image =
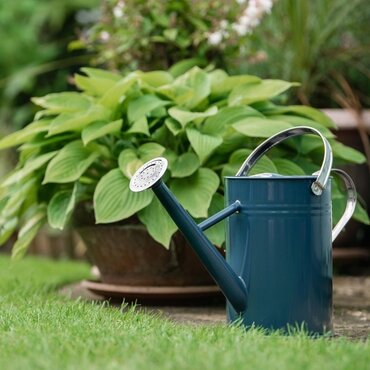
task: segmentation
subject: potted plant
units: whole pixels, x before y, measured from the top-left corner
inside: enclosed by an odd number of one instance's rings
[[[335,159],[358,163],[365,161],[362,154],[337,142],[330,130],[335,128],[331,120],[318,110],[304,106],[281,106],[276,103],[284,92],[296,84],[279,80],[265,80],[249,75],[230,76],[223,70],[193,68],[177,77],[166,71],[141,72],[137,71],[122,75],[97,69],[85,68],[74,79],[76,85],[81,91],[55,93],[33,99],[34,103],[42,108],[28,126],[0,140],[0,149],[18,146],[19,158],[16,168],[0,182],[0,244],[4,243],[19,227],[18,238],[13,248],[13,257],[21,257],[40,228],[47,223],[53,228],[62,229],[67,226],[75,210],[77,225],[81,228],[96,222],[98,231],[124,221],[129,227],[130,237],[123,237],[110,229],[101,237],[90,237],[101,251],[92,253],[99,268],[107,273],[103,280],[117,283],[109,268],[102,268],[98,265],[108,255],[112,255],[115,263],[121,259],[117,254],[107,250],[109,244],[114,247],[115,243],[108,240],[114,234],[125,241],[133,239],[132,250],[140,253],[127,258],[136,275],[140,275],[142,261],[149,256],[148,265],[153,265],[162,251],[169,266],[161,267],[154,272],[167,271],[169,278],[176,265],[177,254],[173,237],[178,229],[150,192],[132,193],[128,186],[130,178],[138,167],[153,157],[162,156],[167,158],[169,166],[166,182],[177,198],[193,217],[200,220],[223,208],[223,176],[234,174],[246,157],[259,142],[281,130],[299,125],[307,125],[318,129],[331,141]],[[320,141],[310,136],[290,139],[286,144],[272,151],[270,157],[264,157],[255,168],[255,172],[279,172],[286,175],[312,173],[320,166],[322,152]],[[215,245],[221,246],[224,240],[223,224],[219,224],[206,232]],[[156,253],[147,255],[142,249],[148,242],[134,237],[145,230],[156,243]],[[336,199],[344,199],[337,184],[333,183],[333,192]],[[366,213],[359,206],[356,216],[365,220]],[[152,277],[152,284],[172,284]],[[174,284],[189,284],[183,277]]]

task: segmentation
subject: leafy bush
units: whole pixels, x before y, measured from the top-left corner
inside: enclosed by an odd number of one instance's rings
[[[265,13],[270,11],[273,1],[267,0],[255,0],[251,5],[247,1],[239,0],[220,1],[178,0],[159,1],[153,0],[107,0],[103,2],[100,20],[81,40],[88,49],[96,53],[95,63],[104,65],[112,70],[134,70],[138,68],[145,70],[166,69],[175,63],[190,58],[185,64],[200,65],[206,66],[211,62],[223,68],[233,63],[234,59],[242,56],[245,45],[248,41],[248,33],[256,26]]]
[[[28,126],[0,140],[0,149],[19,145],[19,165],[0,183],[0,244],[4,242],[20,225],[21,227],[12,253],[17,256],[22,254],[41,226],[47,222],[54,228],[64,229],[77,203],[93,201],[96,223],[109,223],[119,221],[136,214],[154,239],[167,247],[176,227],[151,192],[133,193],[128,188],[129,180],[138,167],[153,157],[164,156],[169,160],[168,177],[165,181],[176,196],[193,217],[201,219],[221,209],[223,205],[223,175],[234,175],[247,155],[262,140],[281,130],[300,125],[306,125],[319,129],[330,141],[337,161],[361,163],[365,160],[360,153],[337,142],[330,130],[334,125],[324,114],[312,108],[303,106],[280,106],[273,102],[295,84],[279,80],[264,80],[250,75],[230,76],[222,70],[204,70],[196,67],[177,77],[166,71],[133,72],[123,76],[102,70],[83,68],[84,74],[75,75],[75,83],[83,91],[55,93],[32,99],[42,108]],[[255,172],[278,172],[289,175],[311,173],[318,169],[322,156],[320,139],[303,135],[272,151],[270,157],[264,157],[254,169]],[[223,224],[208,230],[212,242],[218,245],[223,244]],[[344,198],[334,184],[334,199],[340,203]],[[368,221],[366,213],[359,207],[355,217]]]
[[[362,106],[370,106],[368,91],[370,75],[370,35],[368,28],[370,17],[370,10],[367,0],[355,0],[349,2],[345,0],[279,0],[274,7],[272,14],[257,28],[247,44],[251,58],[240,61],[238,73],[255,73],[266,78],[280,78],[292,81],[300,81],[301,85],[298,89],[297,94],[291,95],[291,101],[299,101],[304,104],[311,104],[317,107],[326,107],[341,105],[338,97],[348,94],[344,81],[357,93]]]

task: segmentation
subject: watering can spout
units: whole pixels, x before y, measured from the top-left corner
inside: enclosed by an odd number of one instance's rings
[[[130,189],[135,192],[142,191],[151,188],[157,197],[194,250],[210,274],[219,286],[221,290],[236,312],[241,313],[246,310],[247,302],[247,290],[244,281],[234,271],[228,264],[220,253],[216,249],[203,232],[204,229],[233,213],[239,210],[240,204],[237,202],[223,211],[217,216],[207,220],[198,226],[192,218],[181,205],[161,179],[167,167],[167,161],[163,158],[156,158],[143,165],[135,174],[130,181]]]

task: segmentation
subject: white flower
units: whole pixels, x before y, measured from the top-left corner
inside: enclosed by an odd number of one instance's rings
[[[208,35],[208,41],[210,45],[219,45],[223,38],[223,35],[221,31],[216,31]]]
[[[234,23],[232,27],[239,36],[245,36],[249,31],[248,27],[243,24],[238,23]]]
[[[123,14],[123,9],[120,7],[117,6],[113,8],[113,13],[115,18],[121,18],[124,13]]]
[[[236,0],[236,2],[240,5],[244,4],[246,1],[247,0]]]
[[[103,31],[99,33],[101,34],[99,35],[101,40],[104,41],[108,41],[110,39],[110,35],[107,31]]]

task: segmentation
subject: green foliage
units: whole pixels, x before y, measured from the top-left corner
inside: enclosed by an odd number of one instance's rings
[[[293,84],[278,80],[265,81],[251,76],[230,77],[222,70],[207,71],[194,67],[187,72],[176,77],[165,71],[145,72],[137,71],[123,76],[93,69],[82,69],[87,74],[75,76],[81,92],[58,93],[32,99],[42,108],[30,125],[0,140],[0,148],[19,146],[20,157],[16,168],[0,183],[0,241],[4,242],[18,225],[22,227],[14,251],[15,256],[21,255],[40,227],[47,221],[53,227],[61,229],[66,226],[76,205],[82,201],[93,201],[96,223],[107,223],[120,221],[136,214],[154,239],[168,247],[173,234],[177,229],[151,192],[132,193],[128,186],[130,178],[141,165],[154,157],[163,156],[168,159],[169,167],[166,183],[193,217],[204,218],[222,209],[223,184],[222,175],[234,175],[249,153],[265,138],[287,128],[304,124],[317,128],[330,140],[337,158],[342,161],[363,162],[365,158],[361,154],[336,142],[328,128],[334,126],[328,118],[312,108],[296,106],[279,106],[275,102],[285,90]],[[286,175],[311,173],[321,165],[321,146],[316,139],[308,136],[292,139],[269,157],[262,158],[254,169],[255,172],[280,172]],[[212,241],[219,246],[224,242],[223,224],[207,232]],[[222,87],[213,80],[215,75],[222,76],[227,83]],[[361,210],[356,214],[366,222],[366,212]],[[337,199],[343,199],[338,189]],[[235,81],[234,87],[227,81]]]
[[[71,45],[77,48],[84,47],[94,52],[95,56],[93,60],[97,65],[103,64],[111,70],[135,70],[139,68],[144,70],[165,69],[170,68],[171,74],[176,77],[195,66],[205,66],[210,62],[218,66],[225,67],[243,54],[248,38],[246,32],[241,35],[235,30],[235,24],[242,15],[247,6],[247,2],[213,0],[209,1],[177,0],[158,1],[154,0],[106,0],[102,3],[100,20],[76,42]],[[210,41],[213,33],[219,34],[214,42]]]
[[[299,101],[304,104],[311,104],[318,107],[344,106],[339,96],[350,97],[349,88],[358,94],[358,98],[363,106],[370,106],[368,91],[370,75],[370,35],[368,28],[370,17],[370,12],[367,0],[356,0],[352,1],[340,0],[278,0],[275,5],[271,14],[255,31],[247,45],[249,58],[241,59],[236,71],[254,73],[264,77],[279,78],[290,81],[299,81],[301,84],[296,93],[290,95],[290,101]]]

